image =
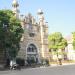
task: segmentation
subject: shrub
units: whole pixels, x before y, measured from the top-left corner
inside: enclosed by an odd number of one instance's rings
[[[21,66],[24,66],[25,64],[25,60],[21,58],[17,58],[16,61],[17,64]]]

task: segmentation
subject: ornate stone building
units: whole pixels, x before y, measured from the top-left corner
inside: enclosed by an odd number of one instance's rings
[[[75,60],[75,51],[73,47],[73,35],[71,35],[73,34],[69,35],[64,39],[66,39],[68,44],[66,48],[65,47],[65,51],[67,54],[67,59],[70,60]]]
[[[34,59],[36,61],[40,62],[40,61],[42,58],[47,59],[49,59],[49,55],[48,42],[48,27],[47,22],[45,22],[44,14],[42,10],[40,8],[37,13],[38,17],[38,23],[36,20],[29,12],[28,15],[24,16],[23,15],[19,16],[19,10],[18,9],[19,5],[17,1],[18,0],[13,0],[13,5],[12,3],[13,8],[13,12],[15,15],[17,19],[18,17],[21,21],[22,29],[23,27],[24,31],[21,41],[20,46],[21,44],[21,48],[19,52],[17,57],[18,57],[22,58],[26,60],[30,59]]]

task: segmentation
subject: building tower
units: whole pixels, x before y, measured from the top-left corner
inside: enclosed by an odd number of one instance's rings
[[[19,5],[17,0],[13,0],[12,7],[14,8],[12,10],[16,18],[19,19],[19,8],[18,10]]]
[[[42,58],[45,58],[44,48],[45,50],[44,45],[44,19],[43,12],[40,8],[38,11],[39,22],[40,28],[41,40],[41,50]]]

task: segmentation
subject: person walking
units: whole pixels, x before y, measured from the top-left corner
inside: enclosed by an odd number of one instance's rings
[[[58,61],[59,65],[62,65],[62,55],[60,55],[62,54],[58,55]]]
[[[58,51],[57,58],[58,56],[58,61],[59,65],[62,65],[63,54],[62,49],[59,49]]]
[[[10,68],[12,71],[13,67],[13,61],[11,59],[10,64]]]

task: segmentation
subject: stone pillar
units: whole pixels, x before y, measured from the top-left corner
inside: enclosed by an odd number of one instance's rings
[[[41,50],[42,58],[45,58],[44,51],[45,51],[44,48],[45,50],[44,45],[44,19],[43,12],[40,8],[38,11],[39,22],[40,28],[41,40]]]

